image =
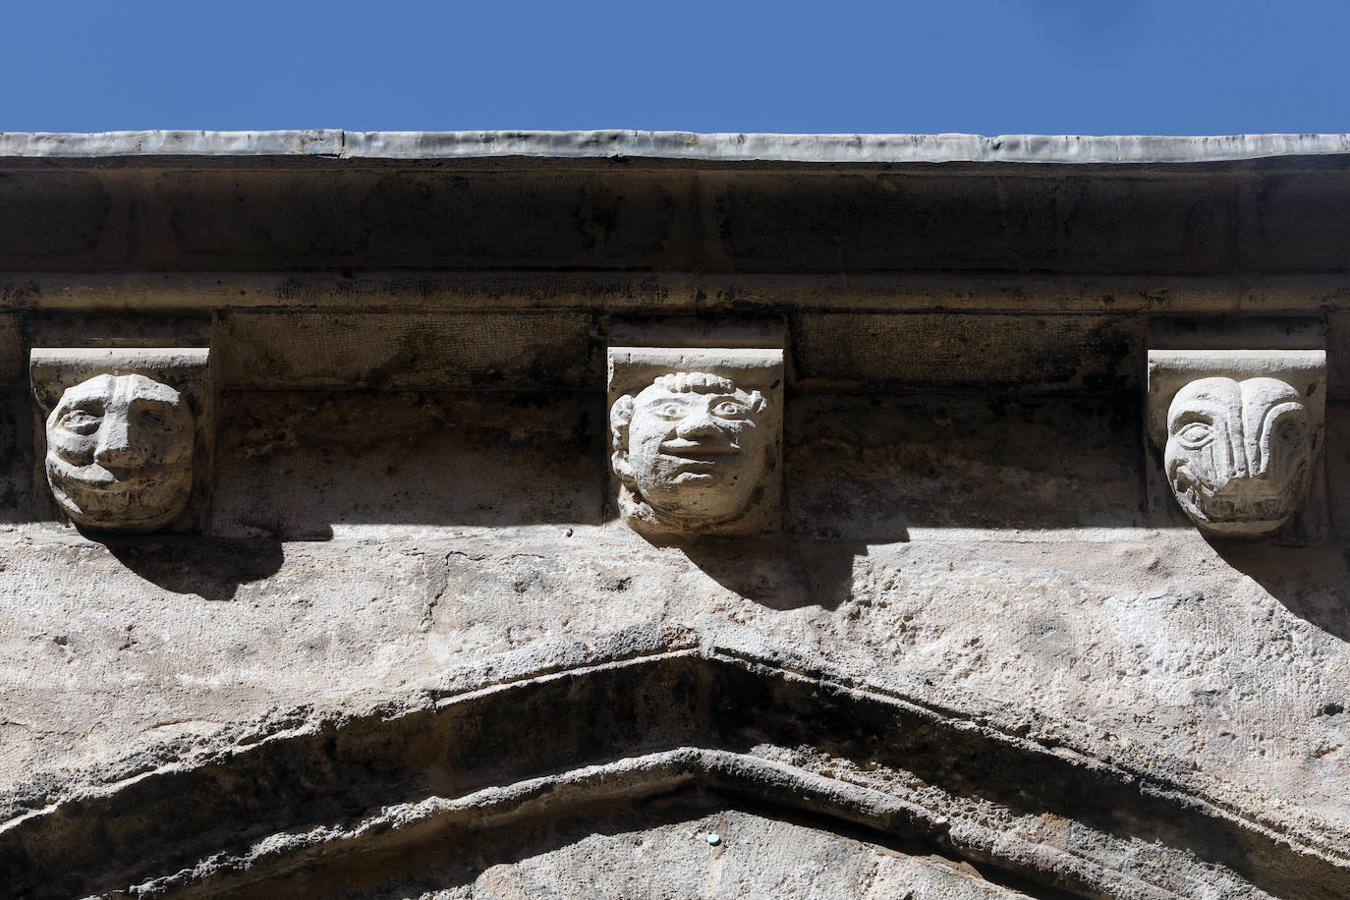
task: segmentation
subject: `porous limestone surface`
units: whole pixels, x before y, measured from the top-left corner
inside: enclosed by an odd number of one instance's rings
[[[8,786],[80,782],[80,771],[179,739],[209,747],[234,740],[229,725],[285,712],[302,719],[390,704],[416,708],[432,692],[509,682],[523,674],[573,667],[597,655],[617,656],[703,642],[888,689],[1024,736],[1165,776],[1222,806],[1319,844],[1344,847],[1350,838],[1350,713],[1350,659],[1346,564],[1339,550],[1255,547],[1227,560],[1191,532],[1161,531],[1114,543],[1067,541],[925,541],[840,547],[835,541],[727,539],[694,547],[657,547],[613,521],[599,526],[551,524],[282,543],[197,545],[167,538],[111,547],[42,526],[11,528],[0,536],[0,645],[7,721],[0,728],[0,775]]]
[[[451,868],[445,880],[468,882],[421,894],[421,900],[503,900],[522,897],[575,896],[636,897],[666,900],[694,897],[799,900],[852,897],[869,900],[1011,900],[1027,894],[989,882],[969,866],[932,856],[905,853],[848,836],[735,809],[722,809],[699,816],[678,816],[670,823],[624,823],[550,848],[547,832],[516,851],[514,859],[496,861],[497,854],[474,854],[461,864],[463,870],[481,873],[469,878]]]

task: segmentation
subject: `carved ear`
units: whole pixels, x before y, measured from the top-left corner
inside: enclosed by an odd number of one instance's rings
[[[623,485],[636,494],[636,476],[625,452],[617,451],[611,455],[611,464],[614,472],[618,477]]]
[[[635,408],[634,396],[625,394],[615,401],[610,411],[611,446],[613,451],[611,459],[613,469],[623,483],[631,489],[635,482],[635,476],[628,460],[628,441],[629,429]]]
[[[611,446],[614,451],[626,453],[627,447],[628,431],[635,409],[635,398],[631,395],[625,394],[617,399],[611,407],[609,419],[611,434]]]

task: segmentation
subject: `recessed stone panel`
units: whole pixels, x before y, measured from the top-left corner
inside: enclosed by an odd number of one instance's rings
[[[247,171],[239,173],[163,173],[154,187],[181,259],[196,267],[213,264],[227,267],[242,260],[252,268],[262,261],[286,266],[336,264],[352,259],[370,244],[369,230],[359,213],[363,198],[377,180],[369,173],[333,173],[321,179],[315,172],[269,172]]]
[[[15,267],[39,264],[58,265],[92,259],[109,225],[113,202],[108,189],[97,174],[59,171],[17,173],[0,171],[0,265]]]
[[[1085,176],[1078,169],[1059,169],[1056,177],[1019,172],[950,175],[933,169],[906,174],[803,174],[792,179],[790,191],[782,178],[769,174],[722,174],[705,178],[705,220],[717,241],[709,251],[728,268],[740,271],[1004,270],[1021,271],[1211,273],[1231,270],[1234,264],[1235,190],[1229,178],[1182,179],[1116,174],[1109,178]]]
[[[1244,227],[1236,232],[1240,251],[1239,266],[1246,271],[1345,272],[1350,265],[1350,219],[1343,213],[1350,205],[1350,171],[1332,169],[1289,173],[1269,173],[1244,181],[1241,194]]]
[[[1040,531],[1138,528],[1143,522],[1143,470],[1136,447],[1141,437],[1136,397],[1108,399],[987,396],[954,394],[943,396],[797,396],[788,411],[785,477],[789,488],[786,530],[795,534],[864,541],[933,540],[945,529],[1002,529]]]
[[[1082,315],[968,315],[945,313],[806,313],[795,323],[793,349],[799,383],[850,390],[907,389],[974,389],[1117,392],[1135,390],[1140,384],[1143,321],[1135,318]]]
[[[17,315],[0,315],[0,388],[24,385],[27,382],[21,318]]]
[[[682,266],[690,260],[687,231],[689,190],[685,177],[661,178],[635,173],[558,172],[551,175],[485,171],[460,172],[434,171],[390,172],[374,183],[362,201],[360,216],[377,238],[370,252],[384,264],[537,268],[543,266],[618,268],[647,268],[657,265]]]
[[[414,312],[380,313],[233,312],[220,316],[213,343],[230,350],[221,354],[223,385],[236,389],[304,389],[327,388],[394,390],[601,389],[603,382],[603,350],[596,317],[585,311],[551,311],[523,314]]]

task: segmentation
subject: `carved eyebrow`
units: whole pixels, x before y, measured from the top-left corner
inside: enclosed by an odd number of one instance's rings
[[[1222,415],[1223,408],[1212,402],[1200,402],[1182,407],[1170,413],[1168,420],[1168,430],[1173,429],[1182,424],[1187,424],[1203,419],[1211,425]]]
[[[105,399],[98,396],[87,396],[68,399],[61,404],[61,411],[63,415],[71,412],[78,411],[88,412],[93,411],[102,412],[106,405]]]
[[[130,407],[136,407],[151,404],[171,409],[175,408],[175,401],[169,398],[152,396],[140,396],[132,398],[129,404]]]
[[[1294,418],[1306,427],[1308,423],[1308,413],[1306,407],[1300,400],[1288,400],[1279,403],[1267,410],[1263,416],[1259,426],[1260,430],[1260,436],[1263,446],[1269,441],[1269,432],[1273,425],[1285,419]]]

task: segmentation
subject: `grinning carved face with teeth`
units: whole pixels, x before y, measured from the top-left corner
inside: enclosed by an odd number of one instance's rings
[[[726,522],[745,512],[757,487],[761,484],[766,466],[768,437],[758,423],[768,405],[761,392],[743,390],[728,379],[704,373],[675,373],[660,377],[638,394],[622,396],[612,407],[613,466],[632,502],[650,508],[650,516],[686,531]]]
[[[1201,529],[1221,535],[1252,536],[1271,533],[1285,524],[1299,508],[1307,492],[1313,439],[1305,398],[1291,385],[1277,378],[1259,377],[1239,381],[1224,377],[1209,377],[1190,382],[1175,395],[1168,412],[1168,437],[1164,457],[1165,471],[1174,494],[1184,511]]]
[[[184,510],[192,490],[194,438],[193,416],[179,390],[140,375],[111,375],[102,374],[67,389],[47,419],[45,468],[54,498],[74,523],[93,529],[136,532],[153,530],[167,524]]]

